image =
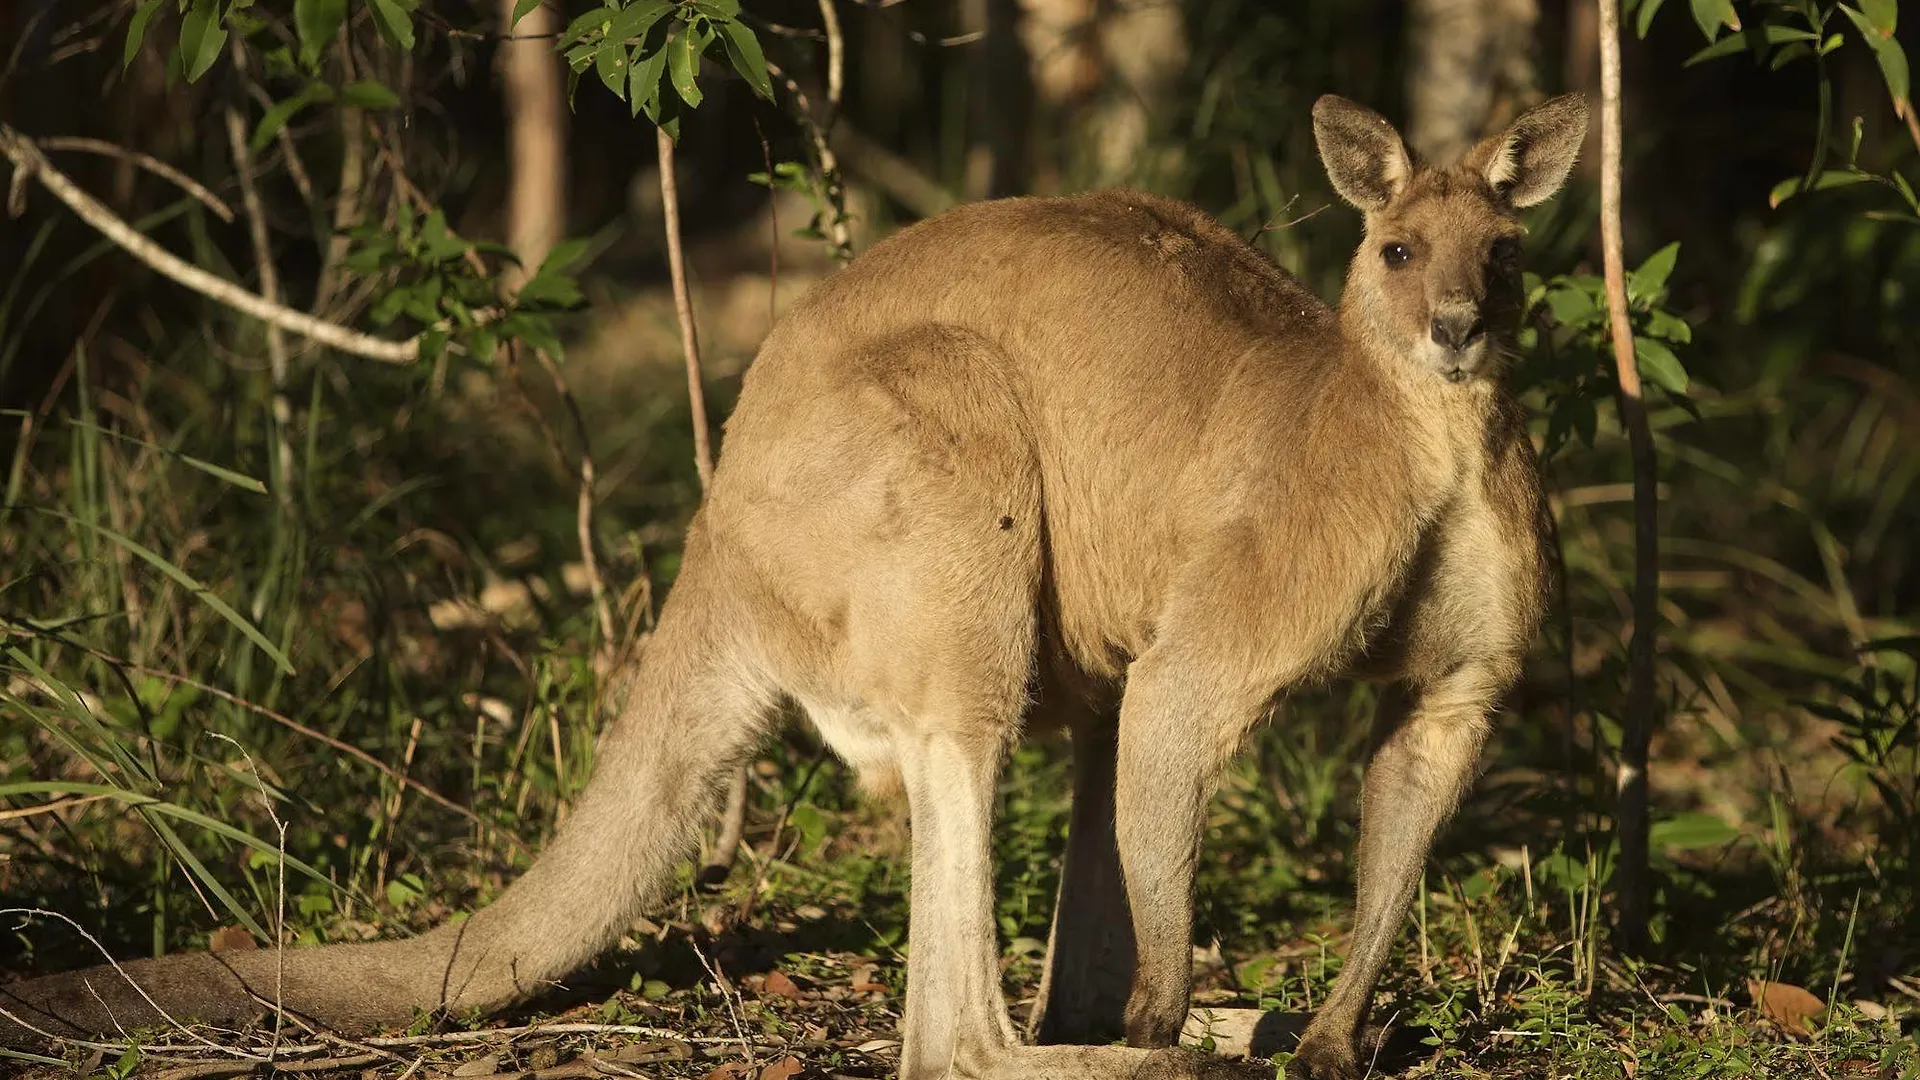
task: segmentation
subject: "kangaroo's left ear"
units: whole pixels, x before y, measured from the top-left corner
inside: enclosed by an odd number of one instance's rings
[[[1328,94],[1318,98],[1312,110],[1313,126],[1317,148],[1333,188],[1345,201],[1368,214],[1383,209],[1405,188],[1414,170],[1400,134],[1386,119],[1374,111],[1339,96]]]
[[[1588,130],[1588,109],[1584,96],[1576,93],[1553,98],[1521,114],[1506,130],[1477,144],[1464,159],[1469,167],[1482,172],[1489,184],[1517,209],[1533,206],[1553,196],[1561,188],[1578,156]]]

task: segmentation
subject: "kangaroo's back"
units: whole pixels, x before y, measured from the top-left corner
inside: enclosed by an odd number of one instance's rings
[[[1002,421],[1033,446],[1042,480],[1050,592],[1057,618],[1079,665],[1111,677],[1146,644],[1165,587],[1188,548],[1184,537],[1217,521],[1251,460],[1261,472],[1286,473],[1284,457],[1310,447],[1303,434],[1315,422],[1335,425],[1368,374],[1343,363],[1341,330],[1334,310],[1218,221],[1187,203],[1122,189],[1067,197],[1009,199],[973,204],[901,231],[810,292],[770,336],[747,375],[739,407],[727,426],[728,450],[716,488],[716,510],[801,467],[823,388],[856,378],[874,346],[931,323],[974,334],[999,358],[1006,405]]]

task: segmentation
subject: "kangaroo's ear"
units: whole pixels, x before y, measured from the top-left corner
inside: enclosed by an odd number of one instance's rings
[[[1315,142],[1332,185],[1340,197],[1365,213],[1383,209],[1406,185],[1412,174],[1411,160],[1400,135],[1384,117],[1361,105],[1335,95],[1323,95],[1312,108]]]
[[[1482,173],[1490,184],[1515,208],[1531,207],[1548,199],[1559,190],[1574,165],[1588,130],[1588,109],[1584,96],[1577,93],[1555,97],[1521,114],[1505,131],[1481,142],[1467,155],[1466,164]]]

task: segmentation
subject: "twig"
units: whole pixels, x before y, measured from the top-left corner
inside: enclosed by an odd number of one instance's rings
[[[1644,948],[1650,903],[1648,873],[1648,757],[1654,709],[1654,659],[1658,612],[1657,478],[1653,444],[1636,363],[1626,292],[1621,215],[1622,190],[1621,73],[1618,0],[1598,0],[1602,101],[1601,223],[1606,285],[1621,418],[1628,435],[1634,487],[1635,542],[1632,634],[1628,651],[1630,682],[1621,742],[1616,819],[1620,847],[1618,916],[1622,943],[1630,952]]]
[[[796,116],[809,137],[819,164],[818,194],[832,212],[832,220],[829,224],[830,238],[836,258],[845,259],[852,256],[851,238],[844,206],[844,192],[841,182],[837,160],[826,131],[813,117],[811,105],[807,96],[796,80],[775,63],[768,61],[768,73],[785,85],[793,99]]]
[[[702,965],[713,978],[736,1032],[737,1039],[749,1065],[757,1065],[751,1044],[747,1039],[740,1017],[740,1012],[735,1003],[739,995],[715,963],[711,961],[695,941],[689,940],[689,944]]]
[[[714,468],[695,323],[688,285],[681,238],[674,141],[663,129],[656,130],[664,221],[673,290],[685,361],[694,438],[694,455],[703,501],[711,485]],[[714,856],[700,874],[703,881],[725,880],[735,859],[744,827],[746,775],[744,765],[732,776],[720,842]]]
[[[828,49],[827,113],[822,122],[822,127],[830,133],[839,113],[843,92],[844,40],[834,0],[818,0]]]
[[[274,1014],[274,1025],[268,1059],[273,1060],[279,1051],[282,1029],[287,1018],[284,1006],[285,942],[285,874],[286,860],[285,843],[287,826],[278,816],[261,777],[260,769],[247,750],[235,738],[215,731],[211,737],[227,742],[240,752],[256,782],[266,814],[277,829],[278,837],[276,852],[277,888],[274,935],[275,962],[275,993],[271,1003]],[[418,732],[417,718],[414,732]]]
[[[204,205],[227,224],[234,222],[234,213],[230,206],[202,185],[177,169],[149,155],[104,140],[74,136],[45,136],[37,141],[43,150],[92,153],[117,158],[168,181]]]
[[[276,306],[282,301],[277,269],[272,257],[262,201],[257,188],[244,120],[238,110],[229,105],[224,111],[230,146],[242,193],[242,204],[247,216],[262,298]],[[285,390],[290,367],[288,349],[282,330],[271,322],[265,326],[271,388],[271,412],[274,420],[275,445],[272,469],[275,495],[283,513],[292,510],[293,451],[290,438],[291,406]],[[233,45],[236,65],[244,62],[242,46],[236,37]]]
[[[271,301],[182,260],[160,247],[81,189],[49,163],[36,145],[9,125],[0,122],[0,150],[16,168],[15,185],[33,178],[95,230],[161,275],[208,298],[340,351],[387,363],[404,364],[418,360],[421,336],[396,341],[374,337],[322,320]]]
[[[777,191],[773,184],[774,171],[771,159],[770,146],[757,117],[753,121],[763,152],[763,161],[768,179],[769,205],[768,216],[770,248],[769,313],[769,334],[777,318],[777,306],[779,267],[778,249],[779,243],[779,231]]]
[[[387,1059],[382,1055],[370,1054],[290,1061],[259,1062],[251,1061],[220,1061],[186,1066],[158,1074],[157,1080],[217,1080],[263,1072],[269,1069],[276,1074],[307,1074],[360,1068],[381,1063]]]
[[[423,718],[417,715],[412,720],[408,740],[403,751],[401,766],[395,775],[403,781],[392,792],[383,809],[383,819],[381,825],[381,845],[376,864],[375,885],[374,892],[378,894],[384,890],[390,855],[392,830],[396,824],[402,808],[406,789],[404,781],[410,774],[411,764],[417,749],[423,725]]]
[[[0,810],[0,821],[17,820],[78,807],[109,798],[106,794],[62,798],[30,807]]]
[[[695,463],[703,498],[710,487],[714,468],[695,323],[689,293],[681,238],[674,141],[663,129],[657,129],[657,148],[665,228],[676,312],[680,329],[686,368],[695,445],[694,450]]]

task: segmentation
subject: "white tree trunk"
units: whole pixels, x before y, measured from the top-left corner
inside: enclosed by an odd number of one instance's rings
[[[506,285],[512,289],[530,275],[564,234],[566,223],[566,116],[561,58],[551,49],[551,36],[561,28],[559,17],[544,4],[533,9],[510,31],[516,40],[501,41],[499,60],[503,96],[508,123],[509,180],[505,231],[507,244],[521,260],[522,270],[506,274]],[[500,0],[501,26],[509,26],[516,0]]]
[[[1538,97],[1534,59],[1535,31],[1539,18],[1537,0],[1414,0],[1408,96],[1410,111],[1408,137],[1416,154],[1440,164],[1454,160],[1484,136],[1496,130]]]

